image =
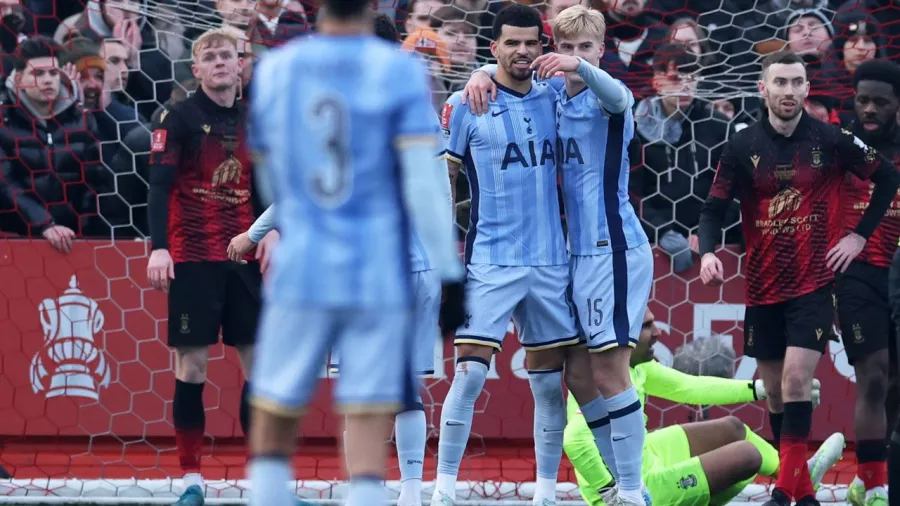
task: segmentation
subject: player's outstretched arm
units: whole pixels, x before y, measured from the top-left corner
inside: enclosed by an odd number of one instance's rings
[[[462,91],[461,102],[464,106],[468,104],[473,114],[480,115],[487,113],[489,109],[490,102],[496,101],[498,88],[493,79],[497,72],[498,68],[498,64],[487,64],[473,71],[468,82]],[[564,86],[564,80],[559,78],[554,78],[547,81],[554,89],[559,90]]]
[[[619,114],[625,111],[633,105],[634,100],[631,91],[622,83],[618,81],[605,71],[589,63],[582,58],[578,58],[580,62],[577,68],[577,72],[582,78],[588,87],[600,100],[607,111],[614,114]]]
[[[722,233],[722,225],[732,202],[737,191],[737,179],[738,163],[732,154],[734,138],[725,145],[720,158],[713,184],[701,210],[699,221],[699,252],[701,256],[701,281],[705,284],[720,284],[724,282],[724,269],[721,261],[714,255]]]
[[[598,98],[602,102],[604,109],[613,114],[620,114],[633,104],[630,91],[621,83],[616,80],[605,71],[579,57],[554,53],[547,53],[536,58],[531,67],[536,69],[538,78],[549,79],[556,76],[558,72],[576,72],[584,81],[586,85]]]
[[[658,362],[650,362],[642,366],[646,368],[644,388],[647,395],[661,398],[679,403],[702,405],[723,405],[753,402],[759,399],[759,392],[756,388],[753,381],[728,379],[708,376],[695,376],[684,373],[663,365]]]
[[[718,405],[741,404],[766,399],[765,387],[761,379],[751,381],[707,376],[693,376],[665,366],[657,362],[651,362],[644,365],[646,372],[644,386],[645,394],[679,403],[701,405]],[[812,399],[815,408],[819,404],[821,386],[819,381],[814,379],[812,389]]]

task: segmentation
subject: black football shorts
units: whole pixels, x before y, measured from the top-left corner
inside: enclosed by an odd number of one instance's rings
[[[175,265],[175,279],[171,281],[168,297],[169,318],[168,323],[168,344],[172,347],[208,346],[218,344],[220,329],[223,343],[229,346],[245,346],[254,344],[261,307],[262,276],[258,262],[243,264],[231,262],[184,262]]]
[[[890,343],[896,339],[896,328],[892,321],[888,297],[888,281],[889,269],[861,262],[852,262],[846,272],[838,276],[835,283],[835,301],[837,309],[837,316],[847,357],[850,364],[861,358],[878,351],[891,348]]]
[[[777,303],[746,308],[744,323],[744,355],[761,360],[778,360],[784,358],[788,346],[809,349],[824,353],[830,338],[834,315],[832,285],[829,284],[810,293]]]

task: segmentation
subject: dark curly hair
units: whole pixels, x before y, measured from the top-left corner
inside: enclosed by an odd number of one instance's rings
[[[13,65],[15,70],[20,71],[24,70],[31,59],[50,57],[60,59],[64,56],[64,50],[53,40],[45,36],[35,36],[22,41],[19,45],[15,54]]]
[[[506,25],[515,27],[528,28],[534,27],[538,29],[539,38],[542,32],[543,24],[540,13],[537,9],[529,6],[518,4],[512,4],[499,11],[495,17],[492,28],[492,32],[493,40],[498,40],[502,34],[502,27]]]
[[[900,97],[900,65],[888,60],[869,60],[859,65],[854,73],[853,78],[854,88],[858,87],[860,81],[873,81],[885,83],[891,85],[896,97]]]

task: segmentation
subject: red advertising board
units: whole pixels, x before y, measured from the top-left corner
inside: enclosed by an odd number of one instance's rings
[[[171,399],[174,387],[173,356],[165,344],[166,305],[164,295],[150,289],[146,279],[147,248],[144,242],[78,242],[67,256],[53,250],[46,242],[9,240],[0,243],[0,437],[64,436],[111,435],[125,440],[171,435]],[[655,352],[662,362],[670,361],[673,351],[687,340],[712,336],[731,341],[739,358],[742,351],[743,279],[737,274],[738,254],[722,254],[730,280],[722,287],[704,287],[697,278],[697,268],[678,274],[672,273],[667,254],[656,252],[657,279],[651,307],[664,334]],[[497,356],[478,407],[473,433],[487,439],[531,439],[533,404],[524,369],[524,351],[517,345],[512,326],[503,352]],[[818,440],[835,431],[851,434],[855,390],[851,371],[840,343],[833,343],[817,372],[822,383],[823,403],[815,413],[814,438]],[[238,409],[242,376],[236,355],[220,346],[213,349],[205,398],[208,434],[213,437],[239,436]],[[330,412],[327,379],[302,429],[305,437],[335,437],[339,422]],[[648,406],[651,426],[689,421],[692,410],[652,399]],[[446,393],[453,368],[452,345],[435,351],[443,357],[443,377],[429,382],[429,395],[438,405]],[[731,410],[753,427],[763,427],[765,412],[760,404]],[[735,376],[749,379],[756,373],[753,359],[738,359]]]

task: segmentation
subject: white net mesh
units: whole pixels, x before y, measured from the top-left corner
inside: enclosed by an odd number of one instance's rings
[[[113,37],[123,42],[121,55],[107,42],[94,49],[105,61],[105,75],[92,82],[83,71],[76,79],[97,126],[79,128],[95,140],[103,164],[94,163],[65,134],[39,146],[53,155],[34,165],[22,145],[3,144],[4,177],[30,181],[29,171],[68,170],[74,178],[60,178],[62,187],[85,182],[101,196],[99,208],[73,203],[66,192],[39,195],[36,201],[46,207],[65,202],[80,217],[78,233],[93,238],[77,242],[71,252],[61,256],[35,233],[33,242],[14,237],[0,243],[0,464],[13,478],[0,481],[0,502],[33,503],[155,504],[170,501],[182,490],[171,426],[172,358],[164,342],[166,314],[164,296],[149,290],[145,277],[148,126],[163,104],[193,90],[190,67],[191,42],[199,33],[227,22],[246,34],[245,56],[252,61],[269,47],[311,30],[316,4],[289,0],[107,0],[84,5],[75,0],[0,0],[5,51],[14,51],[16,41],[39,32],[74,47],[70,39]],[[806,110],[832,122],[851,114],[852,70],[861,58],[898,55],[893,43],[900,11],[891,6],[869,11],[852,0],[836,14],[837,3],[820,0],[594,0],[592,6],[606,12],[609,39],[602,66],[630,86],[638,100],[636,140],[631,151],[633,198],[656,249],[656,281],[651,306],[664,333],[655,355],[670,365],[677,347],[700,338],[713,338],[737,351],[734,359],[721,350],[681,368],[751,379],[756,363],[741,358],[743,298],[737,213],[728,225],[725,261],[728,282],[721,290],[701,286],[692,247],[700,206],[708,191],[717,159],[730,130],[755,121],[760,106],[754,88],[760,56],[786,45],[806,55],[814,92]],[[532,404],[524,369],[524,352],[511,340],[497,358],[478,406],[473,434],[459,479],[461,504],[526,501],[533,491]],[[407,46],[432,59],[436,108],[463,85],[473,69],[490,59],[491,19],[506,2],[491,0],[377,0],[378,8],[393,19]],[[205,398],[208,437],[203,462],[210,504],[239,502],[245,496],[243,439],[237,413],[242,382],[237,357],[219,347],[213,349]],[[304,450],[295,460],[299,496],[324,501],[343,497],[336,419],[323,391],[303,425]],[[840,344],[832,342],[822,380],[825,402],[816,412],[813,439],[820,441],[833,432],[852,433],[852,411],[845,407],[855,393],[852,373]],[[755,429],[764,430],[766,410],[760,404],[700,410],[651,398],[647,406],[651,428],[733,413]],[[429,447],[425,480],[433,479],[437,419],[453,367],[452,348],[437,349],[444,375],[428,383]],[[24,204],[0,200],[0,230],[13,236],[28,234]],[[855,472],[850,462],[827,476],[819,497],[826,501],[844,501],[845,485]],[[686,48],[699,55],[700,70],[687,78],[663,65]],[[570,464],[565,461],[558,488],[560,501],[579,499]],[[681,106],[663,95],[668,80],[690,89],[694,100]],[[468,224],[468,188],[463,177],[458,188],[460,229]],[[577,0],[532,2],[548,19]],[[748,488],[738,500],[754,502],[765,496],[767,480]],[[0,132],[15,124],[13,108],[7,100]],[[125,82],[110,78],[123,61],[130,68]],[[100,183],[88,182],[87,168],[102,168]],[[83,62],[89,48],[71,57],[74,63]],[[685,46],[663,46],[674,39]]]

